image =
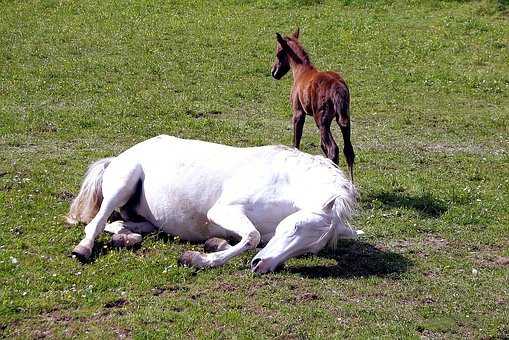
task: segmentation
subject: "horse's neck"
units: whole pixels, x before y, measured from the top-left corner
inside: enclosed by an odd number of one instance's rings
[[[295,83],[299,82],[300,78],[307,73],[311,71],[316,70],[314,66],[310,63],[302,63],[298,64],[295,64],[291,65],[292,74],[293,74],[294,83]]]

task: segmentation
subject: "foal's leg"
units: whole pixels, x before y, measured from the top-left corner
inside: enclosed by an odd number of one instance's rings
[[[355,156],[351,142],[350,137],[351,129],[350,124],[350,120],[347,114],[344,114],[340,116],[342,117],[336,116],[336,120],[341,130],[343,138],[344,143],[344,147],[343,152],[345,156],[350,174],[351,180],[353,184],[353,168]]]
[[[292,122],[293,120],[293,128],[294,132],[293,141],[293,146],[298,149],[300,148],[300,144],[306,115],[304,111],[300,109],[296,109],[293,115]]]
[[[206,254],[194,251],[186,251],[179,260],[179,263],[200,268],[209,267],[214,267],[222,265],[235,256],[239,255],[247,250],[256,248],[260,241],[260,234],[244,213],[242,207],[238,205],[216,205],[206,214],[211,223],[213,223],[223,228],[227,231],[235,234],[241,237],[241,241],[236,245],[224,250],[213,253]]]
[[[124,168],[120,171],[113,173],[112,164],[106,171],[103,178],[103,200],[97,214],[85,228],[85,237],[74,249],[72,254],[76,256],[82,260],[86,260],[90,257],[96,237],[104,230],[107,220],[114,210],[124,205],[135,191],[136,185],[140,177],[138,173],[139,169],[136,167],[129,169]]]
[[[322,150],[326,151],[327,157],[332,160],[335,164],[339,164],[339,149],[332,135],[330,128],[331,122],[327,121],[319,126],[321,137],[321,142]]]

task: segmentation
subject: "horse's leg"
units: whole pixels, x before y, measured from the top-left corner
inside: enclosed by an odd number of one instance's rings
[[[137,245],[141,243],[142,239],[142,234],[150,233],[156,229],[150,222],[146,221],[141,222],[121,221],[116,221],[111,223],[110,223],[105,226],[105,231],[109,232],[113,234],[112,238],[112,242],[113,246],[118,247],[132,247]]]
[[[222,265],[232,258],[248,250],[256,248],[261,239],[260,234],[255,227],[244,213],[242,207],[238,205],[215,205],[207,214],[209,221],[224,229],[228,232],[235,234],[241,237],[241,241],[235,245],[225,250],[207,254],[194,251],[186,251],[179,260],[179,263],[200,268],[207,267],[214,267]]]
[[[332,135],[330,128],[331,122],[327,121],[319,126],[321,138],[321,142],[322,150],[326,150],[326,154],[328,158],[332,160],[335,164],[339,164],[339,149]]]
[[[294,132],[293,141],[293,146],[298,149],[300,148],[300,144],[306,115],[304,111],[300,109],[295,109],[292,120],[293,122],[293,128]]]
[[[216,252],[226,250],[232,247],[225,239],[215,237],[206,241],[204,245],[204,251],[208,253]]]
[[[111,165],[106,171],[104,176],[102,185],[103,189],[103,199],[99,210],[95,217],[89,222],[85,228],[85,237],[73,250],[72,254],[76,256],[81,260],[85,260],[90,257],[96,237],[104,230],[107,220],[114,210],[126,204],[126,203],[134,192],[138,181],[140,177],[138,173],[138,168],[126,169],[120,173],[112,173]],[[110,177],[106,177],[109,173]]]
[[[353,183],[353,168],[355,156],[351,142],[350,138],[351,128],[349,116],[345,114],[341,116],[343,117],[336,116],[336,120],[341,130],[343,138],[344,143],[344,147],[343,152],[346,159],[350,174],[351,180]]]

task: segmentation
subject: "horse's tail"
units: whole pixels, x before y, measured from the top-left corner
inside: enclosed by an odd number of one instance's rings
[[[350,101],[350,96],[348,86],[343,81],[341,84],[336,86],[335,90],[332,93],[332,102],[337,122],[339,125],[344,127],[348,125],[349,121]]]
[[[95,162],[88,168],[81,186],[79,193],[72,203],[68,214],[66,218],[67,223],[72,224],[77,224],[78,222],[89,223],[94,218],[98,211],[103,200],[102,189],[102,184],[103,174],[113,158],[104,158]]]
[[[334,249],[336,246],[339,239],[349,239],[358,238],[356,237],[365,233],[361,230],[357,230],[350,226],[349,222],[355,210],[358,194],[354,185],[350,182],[346,182],[342,188],[342,192],[334,201],[331,212],[332,214],[332,235],[329,242],[329,246]]]

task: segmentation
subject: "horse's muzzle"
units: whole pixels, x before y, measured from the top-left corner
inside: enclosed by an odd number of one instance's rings
[[[273,67],[271,71],[271,74],[273,78],[277,80],[281,79],[282,75],[280,74],[278,74],[279,68],[275,67]]]
[[[272,271],[271,264],[269,259],[265,259],[257,258],[255,257],[251,262],[251,271],[254,273],[259,274],[263,274]]]
[[[262,259],[260,258],[254,258],[251,262],[251,271],[258,274],[259,274],[263,273],[259,271],[261,269],[260,266],[262,262]]]

